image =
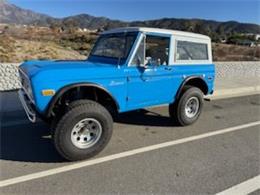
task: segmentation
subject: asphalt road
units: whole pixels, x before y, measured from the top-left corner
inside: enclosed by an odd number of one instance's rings
[[[260,96],[251,96],[205,102],[204,110],[198,122],[191,126],[185,127],[178,127],[169,120],[168,116],[167,107],[160,107],[121,115],[114,125],[114,133],[108,147],[90,162],[86,161],[73,163],[64,162],[55,151],[49,135],[48,127],[41,122],[30,124],[27,120],[14,92],[1,93],[1,179],[0,183],[11,179],[16,183],[1,188],[1,194],[99,194],[129,193],[134,194],[213,194],[227,190],[236,185],[240,191],[250,185],[240,187],[242,182],[250,181],[251,186],[260,180],[250,180],[260,175],[260,124],[250,125],[254,122],[260,122]],[[257,187],[252,194],[260,194],[260,183],[257,183]],[[46,171],[46,177],[40,177],[40,171]],[[21,176],[27,176],[27,181],[21,182]],[[59,167],[66,167],[58,174]],[[97,163],[105,157],[106,161]],[[144,146],[146,151],[140,152]],[[146,148],[153,145],[153,149]],[[166,147],[162,144],[169,143]],[[130,151],[125,155],[124,151]],[[195,140],[186,141],[191,138]],[[73,171],[70,165],[74,166]],[[245,124],[249,126],[240,126]],[[161,144],[159,148],[157,144]]]

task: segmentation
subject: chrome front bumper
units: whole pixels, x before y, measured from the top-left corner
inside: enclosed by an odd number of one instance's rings
[[[35,123],[36,121],[36,113],[32,106],[31,107],[31,103],[29,99],[25,93],[21,88],[18,92],[19,98],[25,111],[28,118],[32,123]]]

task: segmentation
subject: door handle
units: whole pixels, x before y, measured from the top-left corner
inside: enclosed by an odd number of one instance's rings
[[[165,70],[169,70],[169,71],[173,69],[170,67],[165,67]]]

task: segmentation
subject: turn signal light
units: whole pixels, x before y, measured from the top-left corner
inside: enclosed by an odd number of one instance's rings
[[[55,94],[55,90],[49,89],[44,89],[46,90],[42,90],[42,95],[45,96],[53,96]]]

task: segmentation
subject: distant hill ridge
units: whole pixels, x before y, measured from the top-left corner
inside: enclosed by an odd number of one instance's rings
[[[41,14],[34,12],[30,10],[23,9],[19,7],[9,3],[4,0],[0,0],[0,23],[15,24],[26,24],[44,26],[72,27],[76,27],[92,29],[99,29],[97,28],[109,29],[118,27],[131,26],[136,26],[153,27],[189,31],[209,35],[213,37],[216,35],[220,36],[223,35],[238,33],[247,33],[260,34],[260,26],[256,24],[241,23],[234,21],[220,22],[211,20],[195,19],[187,19],[165,18],[153,20],[127,22],[118,20],[114,20],[104,17],[97,17],[86,14],[81,14],[60,19],[49,16],[45,14]]]

